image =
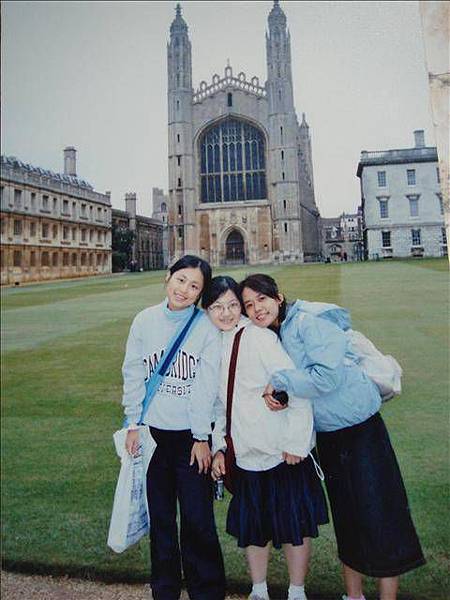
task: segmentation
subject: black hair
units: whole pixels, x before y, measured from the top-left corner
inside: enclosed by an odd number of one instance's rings
[[[170,276],[182,269],[189,268],[199,268],[202,274],[204,283],[202,291],[195,303],[196,306],[203,295],[210,285],[212,277],[212,269],[208,262],[201,258],[193,255],[185,255],[176,261],[169,269]]]
[[[280,293],[276,281],[268,275],[259,273],[247,276],[239,285],[239,296],[242,300],[242,292],[246,287],[262,294],[276,300],[279,300]],[[287,309],[287,304],[286,299],[284,297],[279,309],[279,322],[280,324],[285,320]],[[278,333],[279,327],[271,326],[268,327]],[[244,314],[246,314],[245,307],[244,308]]]
[[[232,277],[226,276],[216,276],[211,281],[209,287],[205,289],[202,299],[202,307],[206,309],[210,306],[223,294],[230,290],[235,294],[241,305],[243,310],[242,302],[239,291],[239,285]]]

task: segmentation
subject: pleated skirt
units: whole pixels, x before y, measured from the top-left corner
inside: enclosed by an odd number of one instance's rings
[[[238,468],[238,473],[235,492],[229,506],[226,529],[228,533],[236,538],[239,547],[246,547],[252,545],[263,547],[270,541],[275,548],[280,548],[282,544],[302,545],[304,537],[318,537],[318,526],[329,522],[326,501],[320,480],[316,473],[311,456],[296,465],[288,465],[284,462],[273,468],[266,471],[250,471]]]
[[[380,414],[376,413],[363,423],[331,432],[317,432],[317,445],[331,509],[340,560],[346,565],[363,574],[375,577],[390,577],[399,575],[425,563],[418,537],[413,523],[403,480],[387,430]]]

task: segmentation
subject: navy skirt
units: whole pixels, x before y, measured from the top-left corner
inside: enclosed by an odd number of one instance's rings
[[[263,547],[270,541],[275,548],[280,548],[282,544],[302,545],[304,537],[318,537],[318,525],[329,522],[325,496],[310,456],[296,465],[288,465],[284,462],[273,468],[266,471],[248,471],[237,467],[237,479],[235,492],[229,506],[226,531],[237,539],[238,547],[245,547],[252,545]]]
[[[413,569],[425,563],[420,544],[411,517],[406,492],[395,454],[390,442],[388,433],[380,414],[376,413],[363,423],[336,431],[317,433],[317,445],[331,509],[340,560],[346,565],[363,574],[375,577],[393,577]]]

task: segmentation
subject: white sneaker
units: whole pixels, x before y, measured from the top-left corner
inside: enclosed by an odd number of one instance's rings
[[[251,594],[248,596],[248,600],[270,600],[268,596],[260,596],[255,594]]]
[[[293,597],[292,598],[288,598],[288,600],[308,600],[306,595],[304,592],[302,595]]]

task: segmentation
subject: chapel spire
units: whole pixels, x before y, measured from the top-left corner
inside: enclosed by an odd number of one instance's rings
[[[191,90],[192,86],[192,68],[191,45],[188,33],[188,27],[182,15],[181,3],[177,3],[175,10],[175,17],[170,26],[170,39],[168,45],[168,64],[169,90],[180,89],[186,89]]]

